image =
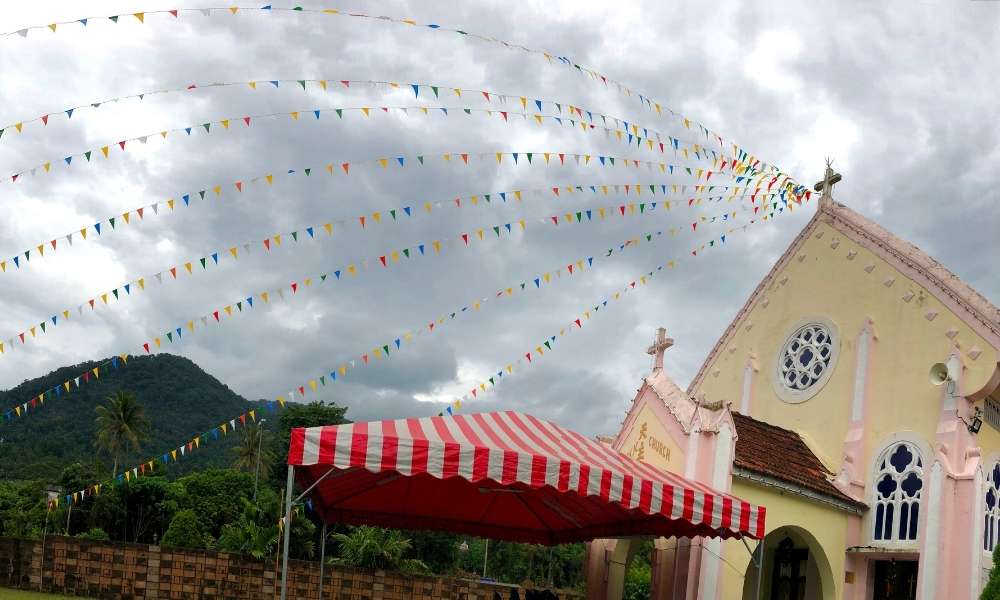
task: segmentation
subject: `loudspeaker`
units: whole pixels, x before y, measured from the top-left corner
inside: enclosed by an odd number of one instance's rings
[[[939,386],[949,381],[953,381],[954,378],[950,372],[948,366],[944,363],[935,363],[930,369],[929,376],[929,380],[932,385]]]

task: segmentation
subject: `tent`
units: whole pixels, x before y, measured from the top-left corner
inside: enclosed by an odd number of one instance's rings
[[[442,530],[513,541],[554,544],[608,537],[645,536],[684,537],[763,538],[765,509],[629,457],[608,446],[550,422],[518,412],[501,412],[391,420],[295,429],[291,433],[286,507],[290,510],[292,481],[297,481],[318,517],[325,523],[366,524],[393,528]],[[284,528],[286,562],[289,527]]]

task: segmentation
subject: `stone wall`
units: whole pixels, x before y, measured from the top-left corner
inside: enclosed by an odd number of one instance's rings
[[[138,544],[116,544],[49,535],[42,541],[0,538],[0,586],[46,591],[85,597],[116,599],[169,599],[272,600],[278,597],[280,566],[274,560],[258,561],[245,556],[210,551],[170,548]],[[503,600],[508,600],[515,587],[447,577],[403,575],[389,572],[357,570],[327,565],[324,571],[324,600],[495,600],[497,592]],[[318,600],[319,566],[317,562],[290,561],[288,598],[299,600]],[[558,592],[558,600],[579,600],[583,596],[572,592]],[[524,599],[525,591],[519,590],[519,596]]]

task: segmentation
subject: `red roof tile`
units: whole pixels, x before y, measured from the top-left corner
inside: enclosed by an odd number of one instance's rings
[[[844,494],[827,479],[831,474],[797,433],[738,413],[732,412],[738,438],[736,442],[734,466],[795,485],[862,509],[867,509],[866,505]]]

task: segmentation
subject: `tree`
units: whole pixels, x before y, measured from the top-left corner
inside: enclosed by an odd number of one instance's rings
[[[270,443],[270,436],[261,423],[255,423],[241,429],[238,444],[231,449],[234,455],[232,467],[238,470],[254,473],[259,469],[262,478],[266,480],[274,461],[273,449]]]
[[[981,594],[980,600],[1000,600],[1000,543],[995,548],[992,555],[993,566],[990,572],[988,581]]]
[[[202,529],[194,511],[188,509],[179,511],[174,516],[166,532],[163,537],[162,544],[166,546],[193,548],[201,548],[206,545],[207,537]]]
[[[331,536],[339,545],[339,557],[331,560],[331,562],[359,568],[397,570],[408,572],[423,572],[428,569],[420,560],[405,558],[411,547],[411,543],[400,531],[367,526],[353,527],[348,533],[335,533]]]
[[[114,463],[112,477],[116,476],[119,463],[131,451],[139,451],[142,441],[148,440],[149,424],[142,406],[131,392],[120,390],[106,399],[106,405],[97,407],[97,429],[94,444],[96,449],[108,453],[113,459]]]
[[[256,504],[243,500],[243,511],[237,521],[223,526],[217,545],[218,550],[249,555],[259,560],[271,554],[276,546],[279,535],[279,530],[273,518],[269,517],[264,510],[260,509]]]

